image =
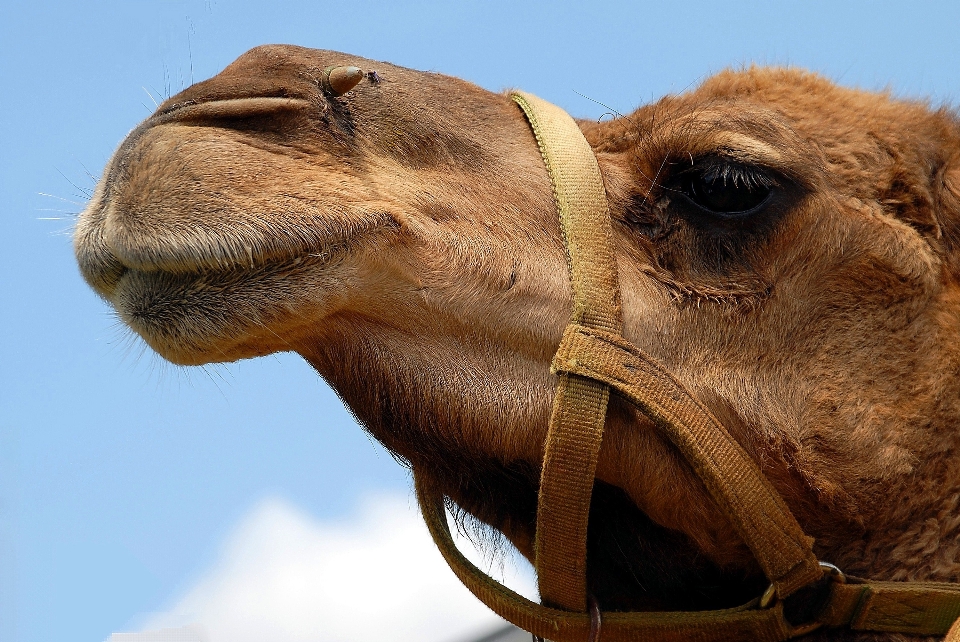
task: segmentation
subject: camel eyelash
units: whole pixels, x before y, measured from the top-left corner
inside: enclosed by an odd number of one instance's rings
[[[711,183],[719,181],[725,186],[729,185],[736,188],[757,189],[770,189],[779,185],[777,180],[770,171],[758,166],[746,164],[721,156],[709,156],[693,160],[687,168],[675,174],[675,179],[697,173],[704,180]]]
[[[712,156],[692,161],[690,167],[675,174],[669,182],[668,189],[681,195],[700,210],[718,218],[729,219],[740,218],[758,211],[764,206],[779,183],[771,172],[758,166],[744,164],[727,158]]]

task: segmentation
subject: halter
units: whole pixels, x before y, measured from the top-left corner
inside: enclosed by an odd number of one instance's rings
[[[816,559],[812,539],[803,532],[786,504],[745,451],[714,416],[659,363],[622,337],[622,314],[610,216],[597,160],[574,120],[563,110],[532,95],[518,91],[511,96],[523,110],[533,130],[551,180],[566,249],[574,301],[573,310],[550,369],[559,376],[554,406],[547,433],[538,502],[534,561],[543,605],[532,602],[498,583],[469,562],[454,545],[446,518],[444,497],[414,471],[418,499],[430,533],[448,564],[470,591],[501,617],[538,637],[560,642],[631,642],[643,640],[715,642],[730,640],[780,642],[826,627],[846,627],[852,630],[947,636],[950,642],[960,642],[960,625],[950,628],[960,615],[960,585],[951,583],[874,581],[844,576],[836,567]],[[682,454],[751,551],[770,583],[764,594],[737,608],[691,612],[600,612],[595,602],[588,602],[586,583],[586,540],[590,502],[610,391],[635,404]],[[784,608],[789,601],[810,602],[817,609],[802,622],[790,622]]]

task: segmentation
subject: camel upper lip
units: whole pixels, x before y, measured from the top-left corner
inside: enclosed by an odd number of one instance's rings
[[[372,212],[348,230],[332,234],[330,230],[309,239],[298,237],[296,242],[265,247],[256,247],[244,244],[240,238],[223,237],[217,253],[208,253],[202,248],[187,246],[179,248],[156,247],[150,256],[139,253],[132,255],[114,246],[105,230],[105,203],[91,203],[92,213],[81,221],[76,242],[76,252],[81,272],[85,279],[99,294],[110,299],[126,273],[131,271],[185,276],[192,275],[199,276],[213,272],[261,273],[272,266],[279,267],[300,263],[304,259],[315,265],[322,265],[350,250],[362,238],[397,226],[396,220],[385,212]]]
[[[156,275],[157,279],[170,278],[179,279],[184,283],[197,279],[205,279],[212,273],[235,274],[235,279],[246,273],[251,278],[289,267],[308,264],[317,267],[328,263],[349,250],[350,244],[348,239],[333,240],[323,248],[309,249],[302,252],[291,252],[286,255],[254,254],[252,248],[244,260],[224,260],[217,270],[210,266],[192,262],[186,257],[172,269],[168,266],[136,265],[127,264],[108,248],[96,248],[99,252],[86,252],[80,255],[81,272],[89,284],[103,297],[112,300],[123,280],[129,274]]]

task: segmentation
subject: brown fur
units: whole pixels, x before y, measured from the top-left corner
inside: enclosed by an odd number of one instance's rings
[[[555,382],[548,365],[570,311],[568,277],[548,179],[528,125],[510,99],[455,79],[323,51],[274,46],[251,50],[217,76],[170,99],[122,143],[77,228],[76,249],[85,278],[153,348],[175,363],[196,364],[295,350],[309,360],[378,439],[405,461],[426,471],[466,511],[499,528],[529,557],[544,434]],[[953,112],[836,86],[818,76],[794,70],[753,68],[720,73],[689,94],[668,97],[609,123],[580,123],[600,162],[614,220],[627,338],[661,361],[711,408],[762,467],[816,543],[816,553],[849,573],[879,579],[960,580],[960,123]],[[678,454],[634,408],[614,398],[599,466],[590,542],[590,588],[607,608],[704,608],[740,602],[763,588],[755,561]],[[775,172],[780,186],[762,213],[733,223],[698,215],[671,187],[671,179],[695,159],[718,154]],[[343,97],[324,95],[319,80],[324,67],[346,63],[377,72]]]

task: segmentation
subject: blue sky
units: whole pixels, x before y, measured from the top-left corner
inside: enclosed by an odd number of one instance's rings
[[[271,506],[284,506],[316,525],[348,520],[373,496],[405,497],[410,484],[404,471],[360,430],[333,393],[300,359],[286,354],[228,366],[184,370],[162,362],[128,334],[81,280],[73,261],[69,230],[115,145],[164,97],[213,74],[251,46],[278,42],[333,49],[466,78],[488,89],[525,88],[583,117],[602,118],[608,106],[623,112],[666,93],[683,91],[718,69],[752,63],[793,65],[814,69],[842,83],[956,104],[960,95],[960,4],[953,2],[524,2],[405,3],[190,0],[13,3],[0,2],[0,320],[0,641],[105,640],[112,632],[139,628],[204,582],[245,523]]]

